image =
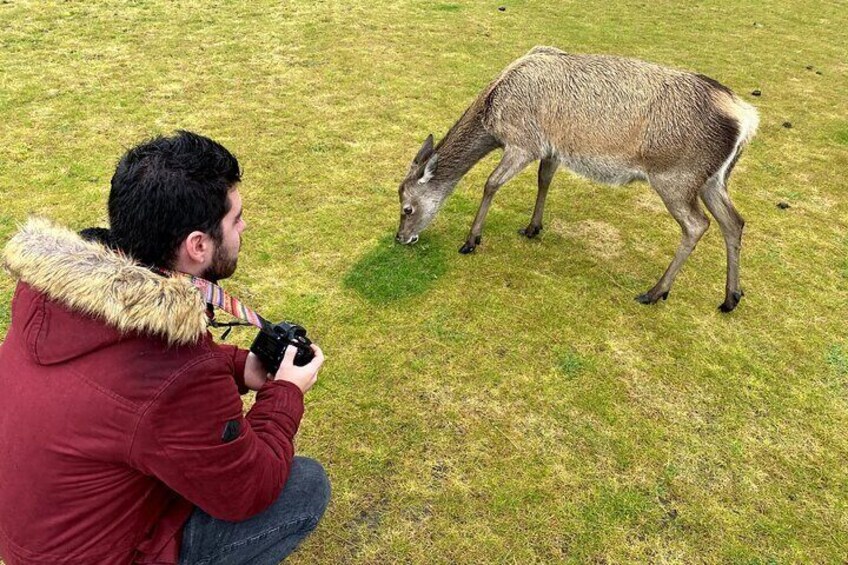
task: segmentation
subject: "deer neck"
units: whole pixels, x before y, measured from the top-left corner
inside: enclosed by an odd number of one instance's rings
[[[499,146],[497,140],[487,132],[482,123],[482,110],[476,102],[467,110],[460,119],[449,131],[436,147],[435,152],[438,156],[438,164],[434,179],[439,185],[443,186],[446,192],[450,193],[465,174],[487,154]]]

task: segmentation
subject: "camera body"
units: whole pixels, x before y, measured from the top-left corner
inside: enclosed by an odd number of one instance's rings
[[[302,366],[307,364],[315,357],[311,347],[311,342],[306,335],[306,331],[303,327],[283,321],[273,325],[266,323],[256,337],[250,349],[259,359],[268,372],[275,375],[280,365],[287,348],[291,346],[297,349],[293,365]]]

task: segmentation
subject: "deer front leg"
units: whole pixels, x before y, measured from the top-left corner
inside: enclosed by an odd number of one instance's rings
[[[483,225],[490,206],[495,194],[499,188],[526,167],[534,158],[523,151],[506,147],[501,161],[489,176],[485,185],[483,198],[468,236],[459,252],[463,254],[471,253],[481,241]]]
[[[541,160],[538,173],[538,191],[534,211],[530,223],[526,228],[520,229],[518,233],[532,239],[541,232],[542,226],[543,211],[549,187],[553,177],[558,167],[558,162],[556,158],[546,157]]]

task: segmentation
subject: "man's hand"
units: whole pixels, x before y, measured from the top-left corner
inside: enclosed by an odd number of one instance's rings
[[[257,391],[264,385],[266,381],[272,378],[272,374],[268,373],[264,366],[256,355],[251,351],[247,357],[244,372],[244,378],[245,384],[250,390]]]
[[[322,350],[316,345],[312,343],[311,347],[314,354],[313,360],[305,366],[299,367],[293,364],[297,349],[295,346],[289,346],[285,353],[278,371],[276,372],[275,380],[289,381],[297,385],[304,394],[312,387],[317,380],[318,373],[324,361],[324,356]]]

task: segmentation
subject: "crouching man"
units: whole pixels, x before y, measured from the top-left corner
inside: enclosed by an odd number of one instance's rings
[[[8,565],[57,563],[278,564],[316,527],[328,503],[331,487],[320,463],[294,455],[294,440],[303,412],[303,396],[315,382],[324,358],[320,349],[313,345],[314,359],[303,368],[293,364],[295,348],[290,346],[277,374],[269,376],[252,352],[214,343],[207,329],[209,314],[201,294],[181,272],[215,282],[234,273],[245,223],[238,186],[242,175],[236,158],[220,144],[196,134],[181,132],[172,137],[155,139],[129,150],[118,164],[109,195],[110,230],[86,230],[88,239],[43,220],[30,220],[4,248],[5,269],[18,280],[11,311],[11,326],[0,348],[0,555]],[[255,389],[257,401],[245,417],[240,394]]]

